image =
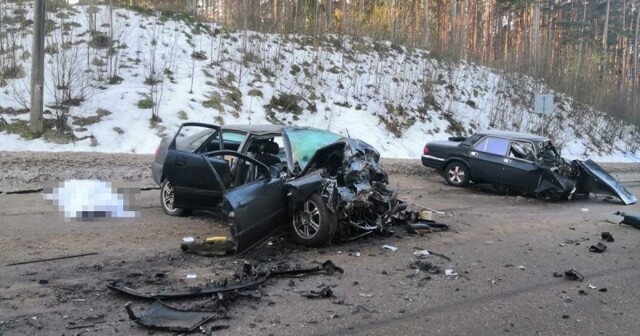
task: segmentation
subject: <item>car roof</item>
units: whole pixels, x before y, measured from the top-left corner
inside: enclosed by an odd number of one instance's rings
[[[534,142],[541,142],[547,140],[547,138],[537,135],[527,133],[513,132],[509,131],[490,130],[480,131],[475,134],[483,136],[493,136],[510,139],[517,140],[524,140]]]
[[[240,125],[225,125],[220,128],[227,130],[233,130],[246,132],[260,135],[265,134],[282,133],[283,128],[285,127],[284,125],[262,124],[244,124]]]

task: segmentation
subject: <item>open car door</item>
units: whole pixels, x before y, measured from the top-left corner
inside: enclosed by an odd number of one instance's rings
[[[219,126],[200,123],[183,123],[168,148],[167,156],[163,166],[163,175],[172,184],[174,191],[174,206],[179,208],[200,209],[213,209],[220,205],[225,191],[225,179],[231,178],[229,164],[222,159],[214,157],[209,158],[198,152],[199,148],[210,139],[217,137],[221,147],[223,141]]]
[[[235,158],[236,168],[247,163],[255,166],[258,173],[254,178],[241,185],[230,186],[224,195],[226,209],[229,214],[229,222],[231,231],[235,244],[235,252],[240,253],[253,247],[267,238],[277,229],[287,224],[287,208],[288,204],[284,186],[285,179],[279,176],[278,171],[244,154],[233,151],[223,150],[203,154],[210,161],[215,157]],[[239,168],[236,172],[242,171]]]

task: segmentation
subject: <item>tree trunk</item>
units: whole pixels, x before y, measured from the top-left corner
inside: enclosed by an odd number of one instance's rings
[[[423,32],[424,36],[423,39],[425,48],[428,49],[430,48],[430,33],[429,2],[431,0],[424,0],[423,11],[423,16],[424,28]]]
[[[635,113],[636,124],[640,117],[640,113],[637,108],[638,84],[638,53],[637,51],[639,39],[640,11],[637,12],[636,18],[634,40],[634,46],[633,51],[634,49],[633,62],[633,109]]]

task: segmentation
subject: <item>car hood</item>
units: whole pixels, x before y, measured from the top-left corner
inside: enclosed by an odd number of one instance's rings
[[[580,175],[577,181],[576,187],[578,192],[590,193],[591,192],[598,192],[612,195],[618,197],[627,205],[636,203],[637,201],[636,197],[630,192],[616,179],[608,173],[600,166],[591,160],[582,161],[578,160],[574,160],[575,164],[580,168]]]

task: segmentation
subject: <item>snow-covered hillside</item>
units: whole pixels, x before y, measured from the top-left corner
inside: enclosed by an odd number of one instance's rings
[[[31,8],[19,12],[12,5],[3,5],[4,16],[16,19],[3,21],[4,28],[21,29],[13,46],[17,64],[23,67],[25,77],[6,80],[1,92],[0,150],[93,151],[110,152],[153,153],[162,136],[172,134],[183,121],[232,124],[247,123],[278,123],[312,126],[363,139],[378,148],[386,158],[418,158],[426,141],[471,133],[477,130],[493,128],[537,133],[551,137],[563,147],[563,155],[570,157],[589,157],[603,161],[638,161],[640,137],[636,128],[614,120],[561,94],[556,94],[554,115],[546,119],[532,112],[533,94],[551,92],[542,84],[520,74],[506,74],[471,64],[440,61],[430,57],[428,52],[370,40],[327,35],[317,40],[310,36],[262,34],[253,32],[232,32],[218,26],[116,9],[111,14],[107,7],[76,6],[48,14],[50,31],[47,41],[45,101],[50,112],[45,118],[54,118],[64,90],[74,99],[67,122],[73,130],[75,141],[68,142],[54,136],[31,140],[22,130],[29,115],[25,107],[30,70]],[[70,85],[60,85],[65,75],[73,77]],[[150,122],[153,111],[160,119]]]

